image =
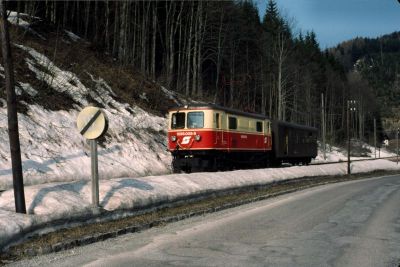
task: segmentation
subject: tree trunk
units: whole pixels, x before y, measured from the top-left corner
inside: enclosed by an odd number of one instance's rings
[[[216,103],[218,96],[219,91],[220,89],[219,85],[220,81],[220,77],[221,65],[223,55],[223,51],[222,44],[223,44],[222,33],[223,24],[224,12],[222,9],[220,12],[220,23],[218,33],[217,53],[216,72],[215,91],[214,99],[214,103]]]
[[[204,15],[203,8],[203,3],[201,0],[199,3],[200,12],[199,21],[199,33],[200,35],[198,48],[197,55],[197,65],[198,63],[197,72],[197,88],[198,96],[201,97],[203,96],[203,89],[202,68],[202,50],[204,37],[205,27],[207,21],[207,17],[205,13]]]
[[[85,1],[85,33],[84,35],[86,40],[88,37],[88,32],[90,19],[89,14],[90,16],[90,9],[91,1],[87,1],[86,3]]]
[[[193,96],[197,94],[197,76],[198,72],[197,67],[198,67],[197,60],[197,51],[199,43],[199,19],[200,3],[202,2],[198,2],[197,8],[196,17],[194,36],[194,45],[193,58],[192,63],[193,61],[192,67],[193,71],[192,88],[192,94]]]
[[[155,1],[154,4],[153,10],[152,29],[152,43],[151,62],[151,69],[150,71],[152,79],[155,80],[156,78],[156,72],[155,68],[156,60],[156,41],[157,23],[157,1]]]
[[[109,25],[110,11],[109,4],[109,0],[106,0],[105,5],[106,10],[105,15],[106,15],[105,22],[106,20],[105,27],[105,41],[106,51],[109,52],[110,52],[110,46]]]
[[[120,19],[119,38],[118,58],[122,63],[123,64],[127,63],[126,62],[125,59],[125,47],[126,27],[126,19],[127,7],[127,3],[125,0],[121,2]]]
[[[264,63],[263,65],[264,58],[262,57],[260,57],[260,66],[261,66],[260,70],[261,92],[261,114],[266,115],[266,97],[265,86],[264,79],[265,81],[264,74]]]
[[[191,8],[190,25],[189,36],[188,40],[187,57],[187,61],[186,80],[186,88],[185,92],[186,96],[189,96],[190,94],[190,75],[191,49],[192,49],[191,44],[192,34],[193,22],[194,4],[195,3],[191,2]]]
[[[118,34],[118,30],[119,18],[120,14],[118,12],[120,2],[114,2],[115,6],[114,25],[114,31],[113,38],[114,36],[113,42],[113,46],[112,55],[115,57],[119,56],[118,55],[118,37],[117,39]]]

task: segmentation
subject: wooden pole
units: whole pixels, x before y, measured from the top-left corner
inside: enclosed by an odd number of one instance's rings
[[[322,120],[322,145],[324,160],[326,160],[326,137],[325,120],[325,114],[324,99],[324,95],[322,92],[321,97],[321,102],[322,110],[321,114]]]
[[[350,123],[349,118],[350,106],[350,102],[348,99],[347,104],[347,140],[347,152],[348,156],[347,165],[347,172],[349,176],[351,174],[350,163]]]
[[[1,17],[0,22],[0,26],[2,46],[2,53],[5,77],[5,84],[7,95],[7,97],[8,130],[9,134],[11,158],[12,165],[13,183],[16,212],[21,213],[26,213],[23,179],[21,156],[18,126],[17,107],[17,103],[15,91],[14,74],[13,63],[11,51],[6,10],[5,1],[0,0],[0,11]]]
[[[377,158],[376,149],[377,148],[376,143],[376,118],[374,118],[374,141],[375,155],[375,160]]]

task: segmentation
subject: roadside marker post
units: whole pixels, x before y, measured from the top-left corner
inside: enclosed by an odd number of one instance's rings
[[[399,161],[399,134],[400,130],[398,127],[397,131],[396,138],[397,143],[396,141],[397,145],[396,153],[397,157],[396,155],[396,161],[398,165]]]
[[[85,107],[79,114],[77,120],[77,126],[78,130],[85,138],[89,140],[90,144],[91,156],[91,167],[92,189],[92,205],[99,208],[99,188],[98,165],[97,139],[104,135],[108,129],[108,120],[106,116],[103,111],[99,108],[95,107]]]

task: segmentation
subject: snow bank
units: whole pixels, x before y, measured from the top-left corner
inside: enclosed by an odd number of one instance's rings
[[[318,142],[319,150],[318,148],[318,153],[317,157],[311,162],[313,163],[334,162],[347,161],[347,150],[345,149],[340,148],[327,144],[326,159],[324,159],[323,154],[322,146],[320,142]],[[369,158],[375,158],[375,148],[365,143],[363,143],[363,148],[370,151],[367,155],[366,157],[351,157],[351,160],[359,160]],[[379,153],[378,149],[377,148],[376,154],[377,158],[382,157],[380,158],[391,157],[396,156],[396,154],[388,151],[386,148],[381,148]]]
[[[48,84],[53,90],[69,95],[75,102],[76,110],[66,111],[49,111],[38,105],[29,105],[27,114],[19,114],[19,125],[24,177],[25,185],[82,180],[90,178],[90,148],[87,142],[79,133],[76,128],[76,119],[79,111],[85,106],[89,105],[88,99],[95,100],[95,105],[103,106],[109,121],[109,128],[105,140],[99,147],[99,167],[100,179],[106,179],[127,176],[131,177],[170,173],[171,155],[166,149],[166,118],[151,115],[138,107],[115,101],[115,94],[110,86],[100,77],[87,73],[91,79],[93,87],[89,88],[84,85],[74,73],[63,70],[54,64],[49,58],[33,49],[22,45],[15,46],[27,52],[26,64],[38,79]],[[8,132],[6,108],[0,108],[0,191],[12,187],[12,176]],[[17,94],[26,94],[32,97],[38,94],[38,90],[27,83],[19,83]]]
[[[171,201],[192,195],[213,191],[255,185],[266,184],[279,181],[303,177],[333,175],[346,175],[347,167],[346,163],[336,163],[338,164],[307,166],[296,166],[292,167],[251,170],[242,170],[230,172],[179,174],[160,176],[152,176],[140,178],[124,178],[100,181],[100,205],[108,211],[138,208],[158,203]],[[27,229],[60,219],[72,218],[78,215],[92,216],[94,212],[91,208],[91,183],[86,181],[79,181],[68,183],[57,183],[29,186],[25,188],[26,203],[28,215],[15,214],[13,190],[7,190],[0,195],[0,247],[14,236]],[[376,161],[352,162],[352,173],[370,172],[376,170],[399,170],[400,166],[393,162],[385,160],[374,160]]]

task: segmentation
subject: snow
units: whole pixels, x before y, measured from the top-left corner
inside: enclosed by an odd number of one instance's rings
[[[26,28],[30,26],[30,23],[29,23],[21,18],[21,16],[28,16],[28,15],[20,12],[18,17],[18,13],[14,11],[7,11],[8,15],[8,20],[11,24],[20,26]]]
[[[1,73],[0,74],[0,78],[1,76],[4,80],[5,79],[5,75],[3,74],[4,72],[4,68],[1,64],[0,66],[0,72],[3,72]]]
[[[34,97],[35,96],[38,94],[37,90],[34,89],[30,84],[21,82],[18,82],[18,84],[16,88],[16,94],[18,95],[22,95],[23,91],[24,92],[30,96]]]
[[[100,205],[107,211],[121,210],[119,216],[123,216],[123,211],[128,209],[145,207],[159,203],[181,199],[193,195],[198,195],[207,192],[255,185],[266,184],[284,180],[305,177],[332,175],[344,175],[347,171],[347,163],[337,163],[327,165],[293,166],[293,167],[250,170],[241,170],[230,172],[176,174],[135,178],[130,177],[108,180],[100,180],[99,191]],[[66,219],[70,220],[78,216],[92,217],[96,212],[91,205],[91,183],[87,181],[78,181],[74,182],[45,184],[25,187],[25,196],[28,215],[14,213],[14,198],[12,188],[0,194],[0,247],[5,245],[15,236],[60,219]],[[400,170],[399,164],[386,160],[379,159],[374,161],[361,161],[352,163],[352,173],[369,172],[375,170]]]
[[[19,14],[15,11],[7,11],[8,16],[7,20],[12,24],[18,26],[35,35],[42,39],[42,40],[46,40],[44,37],[30,27],[32,25],[27,21],[22,18],[27,18],[36,20],[40,20],[40,18],[36,17],[32,17],[27,14],[23,13],[19,13]]]
[[[151,115],[138,107],[118,102],[114,99],[115,94],[110,86],[101,78],[87,72],[93,83],[93,88],[87,88],[74,73],[62,70],[45,56],[33,49],[22,45],[15,45],[19,48],[27,52],[29,56],[26,60],[28,68],[33,71],[38,79],[47,83],[53,90],[67,94],[76,102],[76,110],[49,111],[38,105],[29,105],[27,114],[19,114],[19,125],[24,177],[25,185],[40,184],[54,182],[86,180],[90,178],[90,168],[89,145],[76,129],[76,119],[79,112],[83,107],[89,105],[88,97],[95,101],[94,105],[102,106],[109,120],[109,128],[105,140],[99,147],[99,171],[101,180],[127,176],[133,177],[156,174],[165,174],[170,172],[171,157],[166,148],[165,131],[167,122],[165,118]],[[0,110],[0,191],[12,187],[12,177],[9,144],[7,128],[7,114],[5,104]],[[19,82],[17,89],[18,94],[26,93],[31,96],[35,96],[39,92],[29,84]]]
[[[312,162],[313,163],[336,162],[347,161],[347,153],[346,149],[344,149],[329,145],[327,145],[326,159],[324,159],[323,154],[322,146],[319,142],[319,146],[318,155]],[[364,143],[362,145],[365,150],[369,151],[366,156],[367,157],[351,157],[351,160],[360,160],[368,158],[375,158],[375,149],[374,147]],[[389,151],[385,148],[381,148],[379,153],[378,149],[376,150],[376,154],[377,158],[383,158],[396,156],[396,154]]]
[[[181,105],[183,103],[181,99],[179,99],[178,95],[174,92],[169,90],[162,86],[161,87],[161,88],[165,95],[171,100],[173,100],[176,105]]]
[[[186,105],[189,103],[198,103],[196,104],[204,103],[189,98],[185,98],[173,91],[169,90],[166,88],[162,86],[161,85],[161,89],[165,95],[177,105],[179,106]]]
[[[81,40],[81,38],[72,32],[70,31],[64,30],[65,32],[69,37],[72,41],[76,42],[80,40]]]

